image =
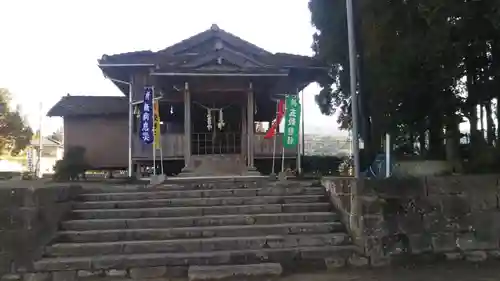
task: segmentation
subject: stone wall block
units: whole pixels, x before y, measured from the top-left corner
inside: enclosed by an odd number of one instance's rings
[[[362,206],[362,213],[365,214],[382,214],[384,206],[385,200],[382,199],[376,196],[360,196],[358,197]]]
[[[492,191],[485,191],[484,193],[482,189],[478,189],[477,192],[469,192],[466,194],[470,207],[471,211],[478,211],[493,210],[498,209],[498,205],[497,192],[496,190]]]
[[[423,233],[425,228],[424,229],[424,224],[421,213],[412,212],[408,212],[408,213],[397,215],[396,217],[398,224],[398,229],[400,233],[410,234],[419,233]]]
[[[46,272],[41,272],[37,273],[27,273],[23,275],[23,281],[50,281],[51,279],[51,274]]]
[[[449,261],[455,261],[462,260],[463,258],[463,254],[460,252],[445,252],[444,255],[445,259]]]
[[[453,176],[435,176],[427,177],[426,181],[427,185],[428,194],[454,194],[469,193],[477,189],[494,191],[497,187],[498,177],[497,175],[461,175],[457,176],[455,175]]]
[[[336,195],[338,199],[339,205],[337,206],[341,209],[347,211],[345,212],[350,212],[351,208],[351,196],[349,195]]]
[[[382,237],[388,235],[388,231],[384,217],[381,215],[363,215],[362,217],[363,227],[362,227],[364,235],[369,236],[378,237]]]
[[[9,272],[10,270],[13,259],[13,257],[11,253],[0,251],[0,276],[5,273]]]
[[[8,188],[0,189],[0,273],[9,271],[22,269],[26,272],[32,269],[33,259],[38,258],[44,245],[49,241],[57,227],[61,219],[70,208],[70,204],[69,199],[80,193],[81,187],[56,186],[48,187],[44,187]]]
[[[436,233],[432,235],[432,247],[435,253],[436,252],[450,252],[456,250],[457,248],[454,234],[452,233]]]
[[[392,178],[376,180],[364,180],[364,188],[368,190],[372,190],[376,192],[380,197],[385,198],[415,198],[424,196],[426,194],[425,189],[425,178]]]
[[[409,244],[410,252],[413,254],[420,254],[432,252],[432,238],[431,234],[424,232],[423,233],[415,234],[410,234],[407,236]]]
[[[457,247],[463,251],[480,250],[490,250],[498,248],[498,242],[496,237],[490,237],[490,239],[480,239],[476,234],[472,232],[466,233],[457,233],[456,241]]]
[[[476,233],[478,237],[496,237],[494,238],[500,237],[500,211],[485,211],[483,212],[473,212],[464,218],[463,222],[463,226],[461,229],[467,228],[467,230],[472,231]]]
[[[13,206],[16,207],[20,206],[24,206],[26,198],[30,199],[30,195],[31,191],[29,189],[25,188],[3,188],[1,189],[0,190],[0,206],[3,208],[8,208]]]
[[[151,267],[137,268],[133,268],[129,270],[130,277],[135,280],[139,280],[155,278],[159,278],[166,274],[167,271],[166,266],[159,266],[157,267]]]
[[[453,195],[451,196],[447,196],[443,198],[442,203],[442,210],[444,215],[449,218],[457,218],[466,216],[467,214],[471,212],[470,203],[469,205],[468,197],[464,195]]]
[[[470,262],[482,262],[486,260],[487,258],[487,253],[484,251],[468,251],[470,252],[465,252],[465,259]]]
[[[455,226],[449,218],[445,216],[442,212],[433,212],[431,213],[427,213],[422,216],[423,220],[424,228],[427,232],[432,233],[437,233],[449,231],[453,231],[455,228]]]
[[[369,265],[369,259],[365,257],[358,254],[352,254],[347,260],[348,264],[354,267],[365,267]]]
[[[77,279],[77,272],[73,270],[71,271],[54,271],[52,274],[52,281],[76,281]]]

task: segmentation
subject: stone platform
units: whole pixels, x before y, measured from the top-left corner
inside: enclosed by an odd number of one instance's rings
[[[211,276],[211,280],[226,279],[230,276],[238,279],[250,277],[264,280],[301,269],[323,269],[351,264],[357,265],[356,248],[352,243],[338,214],[332,209],[323,187],[306,186],[302,183],[269,183],[265,177],[238,177],[218,176],[169,179],[167,183],[153,187],[86,189],[73,204],[72,210],[49,245],[44,248],[43,256],[27,269],[26,281],[34,274],[48,275],[53,281],[68,280],[82,280],[87,277],[124,278],[136,280],[154,279],[185,278],[192,280],[208,280],[202,276]]]

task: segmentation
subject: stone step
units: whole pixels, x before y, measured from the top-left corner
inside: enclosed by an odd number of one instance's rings
[[[113,201],[136,200],[164,199],[183,198],[200,198],[223,197],[241,197],[264,196],[276,196],[299,195],[326,195],[324,187],[292,187],[288,188],[284,187],[265,187],[263,188],[224,189],[209,189],[187,190],[150,191],[138,192],[101,193],[92,193],[82,194],[79,198],[83,201]]]
[[[97,201],[77,202],[72,205],[76,209],[115,209],[138,208],[144,208],[165,207],[169,206],[174,207],[199,206],[241,205],[253,205],[276,204],[299,203],[311,203],[324,201],[325,197],[324,195],[294,195],[290,196],[265,196],[243,197],[223,197],[201,198],[187,198],[165,199],[136,200],[124,201]]]
[[[78,210],[73,210],[71,214],[74,218],[83,219],[99,219],[122,218],[166,217],[200,216],[209,215],[238,214],[249,214],[292,213],[315,212],[327,212],[331,210],[330,203],[305,203],[283,204],[248,205],[207,206],[195,207],[174,207],[152,208],[130,209],[100,209]]]
[[[236,180],[232,179],[216,180],[184,180],[166,179],[170,182],[152,187],[145,184],[141,185],[133,185],[125,186],[121,185],[111,186],[105,185],[86,188],[87,193],[115,193],[138,192],[165,191],[190,190],[219,189],[233,189],[256,188],[263,187],[267,185],[271,186],[272,185],[262,180]]]
[[[190,266],[188,270],[188,281],[193,281],[227,280],[229,279],[234,280],[269,280],[266,278],[277,278],[282,275],[283,271],[281,264],[277,263],[264,263],[262,264],[234,265],[210,266]]]
[[[45,252],[46,256],[53,257],[93,256],[106,255],[135,254],[148,253],[183,252],[192,252],[223,251],[253,249],[254,250],[270,248],[287,248],[300,247],[323,246],[333,246],[346,245],[350,243],[349,235],[342,233],[330,233],[328,234],[304,235],[278,235],[247,237],[221,237],[198,239],[186,239],[135,241],[101,242],[87,243],[58,243],[47,247]]]
[[[159,229],[123,229],[101,230],[77,231],[63,231],[59,232],[55,240],[56,243],[69,242],[77,243],[92,242],[108,242],[130,240],[128,241],[141,240],[165,240],[174,239],[197,238],[229,237],[246,236],[290,235],[307,234],[324,234],[336,232],[341,232],[345,230],[344,226],[339,222],[323,222],[321,223],[296,223],[263,225],[246,225],[224,226],[194,227],[173,228]]]
[[[189,227],[201,226],[246,225],[277,224],[283,223],[324,222],[328,222],[339,221],[339,216],[337,213],[325,212],[310,212],[306,213],[287,213],[265,214],[239,215],[222,215],[206,216],[184,217],[143,218],[125,219],[103,219],[81,220],[75,220],[65,221],[61,223],[62,230],[71,230],[75,231],[88,230],[121,229],[154,228]]]
[[[342,246],[302,247],[252,250],[221,251],[181,253],[159,253],[139,254],[111,255],[80,257],[66,257],[44,258],[34,263],[35,270],[43,272],[48,271],[94,270],[105,269],[129,269],[139,267],[170,266],[203,265],[253,264],[262,262],[271,263],[275,262],[285,264],[299,263],[303,261],[308,262],[322,261],[326,258],[346,259],[356,251],[356,247],[348,245]]]

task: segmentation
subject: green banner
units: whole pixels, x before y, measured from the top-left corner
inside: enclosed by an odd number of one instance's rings
[[[285,126],[284,131],[283,144],[285,148],[290,148],[298,145],[299,141],[299,135],[301,112],[301,107],[300,102],[297,96],[286,96],[285,105]]]

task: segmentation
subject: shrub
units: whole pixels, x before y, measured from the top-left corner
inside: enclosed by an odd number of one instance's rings
[[[57,161],[54,167],[54,180],[59,181],[73,181],[81,179],[79,178],[85,179],[85,173],[89,168],[85,158],[85,148],[80,146],[74,146],[67,149],[62,160]]]

